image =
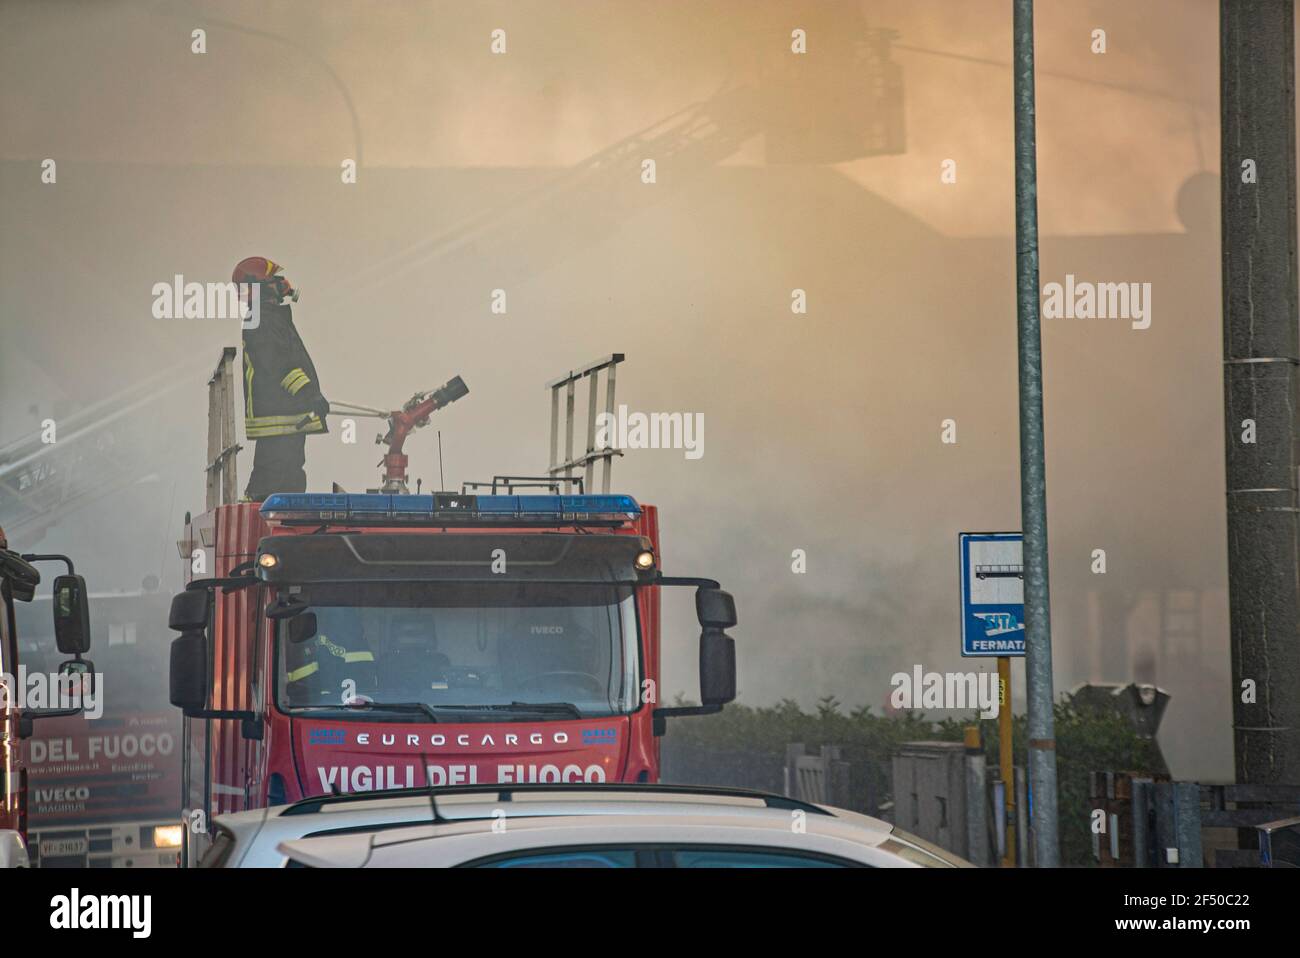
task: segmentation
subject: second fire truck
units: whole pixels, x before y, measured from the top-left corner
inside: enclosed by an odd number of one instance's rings
[[[25,867],[30,863],[26,845],[29,809],[29,784],[26,747],[33,734],[35,719],[67,718],[81,712],[85,691],[93,692],[94,666],[81,657],[90,649],[91,633],[85,580],[74,572],[72,561],[67,556],[22,554],[10,550],[3,529],[0,529],[0,867]],[[33,601],[42,578],[33,563],[48,561],[64,562],[69,572],[54,579],[52,590],[53,629],[59,652],[74,657],[59,664],[57,675],[40,675],[19,661],[19,639],[14,603]],[[33,706],[27,699],[43,687],[42,702]]]

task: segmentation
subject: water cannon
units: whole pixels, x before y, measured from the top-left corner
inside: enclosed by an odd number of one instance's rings
[[[414,430],[428,425],[432,413],[454,402],[468,394],[468,387],[460,376],[456,376],[436,389],[416,393],[397,410],[387,411],[351,403],[331,401],[329,411],[331,415],[354,416],[384,419],[388,425],[387,432],[376,437],[376,443],[389,448],[378,464],[383,467],[382,486],[372,492],[405,494],[409,492],[407,484],[408,456],[402,451],[406,437]],[[298,427],[305,426],[311,417],[304,417]]]
[[[417,392],[401,408],[388,414],[388,432],[376,438],[377,444],[387,445],[388,449],[379,464],[384,468],[380,491],[386,493],[408,493],[407,476],[408,457],[403,450],[405,439],[414,430],[428,425],[432,413],[447,406],[468,394],[468,387],[460,376],[455,376],[445,384],[431,391]]]

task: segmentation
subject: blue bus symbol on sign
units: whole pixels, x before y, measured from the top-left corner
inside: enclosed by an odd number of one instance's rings
[[[1023,567],[1023,541],[1020,533],[960,533],[959,538],[961,589],[961,634],[963,656],[1023,656],[1025,646]]]

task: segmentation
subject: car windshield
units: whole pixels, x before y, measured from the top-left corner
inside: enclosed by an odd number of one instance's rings
[[[360,717],[371,711],[397,711],[442,720],[481,718],[501,711],[534,712],[540,717],[610,716],[637,708],[639,684],[639,641],[632,587],[614,585],[439,583],[309,584],[291,590],[293,598],[305,602],[315,618],[315,634],[290,618],[278,622],[278,700],[283,709],[350,707]]]

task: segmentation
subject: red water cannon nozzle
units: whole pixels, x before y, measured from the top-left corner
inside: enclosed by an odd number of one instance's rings
[[[431,414],[468,394],[468,387],[459,375],[435,390],[417,393],[398,410],[391,412],[388,418],[389,429],[386,435],[379,437],[378,443],[388,445],[388,451],[380,462],[384,470],[381,491],[407,493],[407,473],[408,458],[402,450],[406,436],[413,430],[427,425]]]

